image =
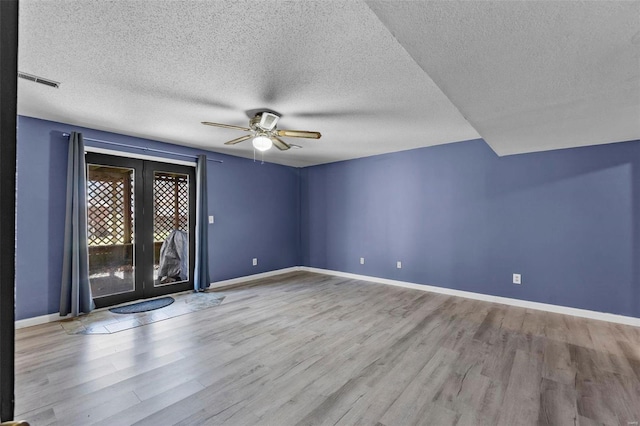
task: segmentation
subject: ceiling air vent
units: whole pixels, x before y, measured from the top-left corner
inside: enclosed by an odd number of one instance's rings
[[[36,76],[29,74],[21,72],[18,72],[18,77],[21,78],[38,83],[49,86],[55,88],[59,88],[60,84],[60,83],[55,81]]]

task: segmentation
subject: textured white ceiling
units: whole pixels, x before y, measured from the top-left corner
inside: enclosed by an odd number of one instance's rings
[[[254,156],[249,141],[230,147],[222,144],[244,132],[203,126],[201,120],[247,126],[247,111],[265,107],[284,114],[278,127],[322,132],[322,140],[287,139],[305,149],[267,152],[264,160],[293,166],[303,166],[476,138],[479,132],[499,154],[507,154],[640,138],[639,3],[493,3],[317,1],[64,1],[20,0],[19,70],[62,82],[59,90],[20,80],[18,106],[20,114],[244,156]]]
[[[501,155],[640,139],[640,1],[554,1],[410,2],[369,1],[370,7],[422,68],[444,92],[497,153]]]
[[[302,166],[475,138],[477,133],[386,29],[364,2],[274,2],[82,1],[52,2],[21,0],[19,70],[63,82],[58,90],[20,80],[19,87],[19,113],[27,115],[250,157],[254,155],[249,141],[230,147],[222,144],[245,133],[237,131],[203,126],[201,120],[248,126],[247,110],[265,107],[283,113],[278,128],[320,131],[323,136],[321,140],[286,139],[305,148],[283,152],[273,149],[264,156],[266,161]]]

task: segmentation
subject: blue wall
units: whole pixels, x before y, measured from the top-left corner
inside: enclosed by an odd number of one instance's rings
[[[209,229],[209,247],[212,282],[297,265],[303,265],[611,313],[640,317],[640,141],[498,158],[481,139],[299,169],[248,160],[209,152],[208,157],[224,160],[223,164],[208,162],[209,211],[217,220]],[[18,141],[16,291],[16,318],[21,319],[58,312],[62,254],[67,145],[63,132],[82,131],[86,137],[194,155],[205,151],[19,116]],[[511,273],[522,273],[523,286],[511,284]],[[251,267],[251,257],[259,257],[259,267]],[[394,267],[397,260],[404,262],[402,270]],[[359,265],[359,257],[366,257],[365,265]]]
[[[481,139],[312,167],[301,170],[302,200],[302,220],[301,229],[303,265],[539,302],[640,317],[640,141],[513,156],[498,158]],[[512,285],[512,273],[522,273],[523,285]],[[402,261],[402,269],[396,269],[397,260]],[[364,266],[359,264],[360,256],[366,259]]]
[[[215,215],[215,224],[209,226],[209,246],[211,279],[216,281],[294,266],[300,264],[299,207],[299,173],[298,169],[250,160],[142,139],[25,117],[18,118],[16,290],[16,320],[58,312],[63,242],[68,138],[62,136],[62,132],[81,131],[86,137],[186,154],[206,153],[208,157],[223,160],[223,164],[208,162],[208,191],[209,213]],[[260,259],[257,268],[250,265],[253,257]],[[87,141],[87,146],[101,146],[97,143]],[[130,152],[145,153],[132,148]]]

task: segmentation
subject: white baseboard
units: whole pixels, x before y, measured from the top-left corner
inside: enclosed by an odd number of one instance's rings
[[[376,277],[343,272],[303,266],[297,266],[210,283],[209,289],[221,288],[291,272],[304,271],[390,285],[407,288],[443,294],[490,302],[574,316],[640,327],[640,318],[619,315],[563,306],[490,295],[466,291]],[[28,327],[61,320],[68,317],[60,317],[59,313],[55,313],[21,320],[15,322],[15,329]]]
[[[292,267],[276,270],[255,274],[239,277],[231,279],[214,282],[209,285],[208,289],[212,289],[214,290],[217,288],[226,287],[238,284],[242,284],[246,282],[270,277],[286,273],[298,271],[303,270],[298,266]]]
[[[497,296],[421,284],[362,275],[337,271],[308,267],[300,267],[299,270],[347,278],[373,282],[401,287],[414,289],[484,301],[562,314],[585,318],[598,320],[640,327],[640,318],[619,315],[563,306]]]
[[[208,288],[213,289],[220,287],[225,287],[246,282],[278,275],[301,270],[298,266],[271,271],[216,282],[210,284]],[[59,313],[49,314],[15,321],[15,329],[19,329],[43,324],[53,322],[59,321],[66,318],[71,318],[70,314],[62,318]],[[101,308],[93,311],[95,312],[109,308]]]
[[[59,313],[52,313],[54,314],[49,314],[36,317],[29,318],[15,321],[15,329],[19,329],[34,326],[43,324],[58,321],[70,317],[70,315],[63,317],[61,317]]]

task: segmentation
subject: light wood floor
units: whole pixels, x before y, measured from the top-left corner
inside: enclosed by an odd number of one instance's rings
[[[255,425],[333,424],[348,425],[495,425],[544,424],[555,425],[627,425],[640,421],[640,329],[621,325],[364,282],[307,273],[294,273],[261,281],[259,285],[230,290],[221,306],[110,335],[67,335],[57,323],[16,330],[16,416],[37,425],[86,425],[94,423],[108,425],[193,425],[202,424]]]

